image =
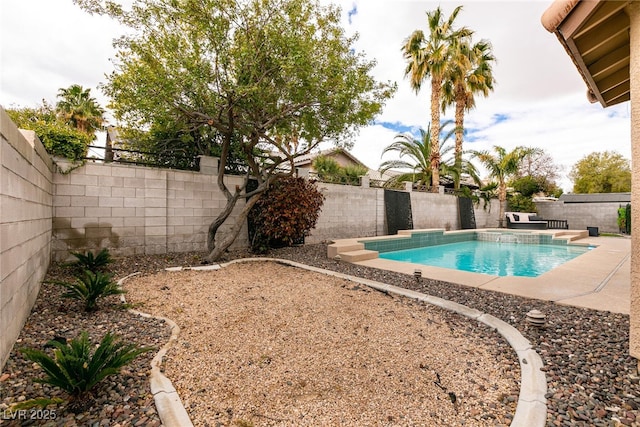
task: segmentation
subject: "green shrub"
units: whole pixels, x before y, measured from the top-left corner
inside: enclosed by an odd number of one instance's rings
[[[252,250],[259,252],[263,251],[270,247],[278,247],[290,245],[302,241],[304,237],[309,235],[310,230],[315,227],[325,197],[316,187],[315,182],[306,180],[302,178],[288,177],[279,180],[266,191],[250,212],[249,217],[251,222],[255,227],[255,232],[252,239]]]
[[[360,185],[360,177],[366,175],[369,169],[361,165],[353,164],[342,166],[333,158],[322,155],[316,157],[312,163],[313,168],[315,169],[319,179],[323,182],[343,184],[356,185]]]
[[[359,165],[347,165],[341,168],[341,172],[343,176],[344,182],[351,185],[360,185],[360,177],[366,175],[368,171],[366,167]]]
[[[536,207],[531,197],[527,197],[517,193],[508,196],[508,206],[510,211],[521,212],[536,212]]]
[[[323,155],[319,155],[313,160],[312,164],[318,175],[318,178],[324,182],[337,182],[341,173],[341,168],[337,161],[334,159]]]
[[[627,211],[626,207],[619,207],[617,211],[617,222],[619,229],[621,233],[626,232],[626,215]]]
[[[54,111],[49,105],[45,104],[37,108],[25,108],[6,111],[14,123],[20,128],[34,131],[48,152],[52,155],[68,158],[73,161],[77,161],[83,159],[86,155],[88,147],[86,147],[92,143],[93,137],[73,128],[58,120]]]
[[[35,379],[36,382],[48,384],[62,389],[71,396],[70,409],[74,412],[83,412],[91,401],[89,393],[94,386],[107,377],[118,373],[121,368],[143,353],[153,349],[149,347],[141,348],[134,344],[126,344],[118,340],[111,333],[107,333],[93,353],[91,349],[95,347],[90,343],[87,332],[82,332],[79,337],[66,344],[56,341],[50,341],[49,345],[55,347],[53,358],[41,350],[24,348],[19,351],[27,358],[41,366],[46,375],[45,379]]]
[[[86,312],[96,311],[98,300],[111,295],[116,295],[126,293],[112,279],[110,275],[99,272],[93,272],[86,270],[73,283],[63,282],[53,282],[68,289],[62,296],[66,298],[76,299],[84,302]]]
[[[90,251],[85,254],[80,252],[74,252],[71,254],[77,258],[76,265],[82,270],[88,270],[95,273],[113,261],[107,248],[103,248],[96,256]]]

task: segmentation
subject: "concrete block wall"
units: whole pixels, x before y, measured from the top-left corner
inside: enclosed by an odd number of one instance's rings
[[[617,222],[617,216],[618,208],[627,204],[623,203],[566,203],[563,201],[545,201],[536,203],[536,207],[539,215],[546,219],[567,219],[570,229],[584,230],[588,227],[598,227],[600,233],[619,233],[619,228]]]
[[[311,235],[305,239],[305,243],[316,243],[337,238],[368,237],[384,234],[384,194],[382,189],[376,188],[366,188],[344,185],[317,182],[318,188],[326,197],[315,229],[311,230]]]
[[[489,204],[485,208],[483,200],[478,203],[474,205],[474,211],[476,223],[477,228],[497,228],[499,224],[498,220],[500,205],[499,201],[496,199],[492,199]]]
[[[318,188],[325,194],[326,198],[315,229],[311,230],[311,236],[306,238],[306,243],[316,243],[324,241],[345,238],[378,236],[386,234],[386,220],[384,200],[384,190],[379,188],[370,188],[322,183],[318,183]],[[420,192],[410,192],[414,228],[438,228],[455,230],[460,228],[458,216],[457,198],[451,195]],[[474,206],[477,228],[497,227],[499,207],[498,201],[492,202],[491,208],[483,209],[482,205]]]
[[[30,313],[40,288],[40,284],[46,273],[50,262],[52,226],[53,163],[39,140],[32,131],[19,131],[0,106],[0,304],[0,366],[4,366],[13,345]]]
[[[411,192],[413,224],[415,229],[435,228],[439,228],[447,230],[455,230],[460,229],[460,226],[457,197],[452,195],[421,192]],[[483,207],[482,202],[478,205],[474,205],[474,212],[477,228],[492,228],[498,226],[499,204],[496,200],[492,200],[491,207],[487,206],[486,211]]]
[[[455,230],[459,228],[457,197],[451,195],[435,193],[421,192],[411,192],[411,204],[414,229],[439,228],[449,230]]]
[[[151,168],[110,163],[89,163],[67,174],[56,174],[54,178],[55,185],[53,230],[55,236],[53,255],[55,260],[69,260],[71,252],[110,248],[111,253],[117,256],[206,250],[206,238],[209,225],[226,205],[226,199],[217,188],[215,168],[204,168],[204,173]],[[247,246],[247,234],[245,229],[233,247]],[[240,177],[229,177],[227,183],[232,188],[241,183]],[[234,219],[238,211],[245,203],[241,199],[228,222]],[[232,224],[226,224],[219,230],[219,235],[230,228]]]

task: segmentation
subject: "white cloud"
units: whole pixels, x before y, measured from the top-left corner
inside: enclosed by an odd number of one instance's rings
[[[426,128],[430,119],[429,108],[430,91],[428,82],[417,96],[403,76],[405,67],[400,50],[403,41],[416,29],[426,30],[426,12],[440,6],[447,17],[458,4],[464,4],[456,22],[475,30],[476,39],[484,38],[491,41],[498,61],[495,68],[496,88],[488,99],[477,99],[477,108],[467,115],[466,122],[470,129],[480,129],[466,148],[489,148],[495,144],[508,148],[518,145],[537,146],[549,152],[557,164],[564,165],[566,174],[574,163],[593,151],[615,150],[630,159],[630,124],[628,103],[604,110],[599,104],[591,105],[586,98],[586,86],[556,37],[545,30],[540,23],[540,17],[552,1],[474,1],[342,0],[336,2],[343,8],[343,23],[349,35],[356,31],[361,35],[355,48],[378,62],[375,71],[376,79],[397,81],[399,89],[377,120],[383,122],[397,122],[410,127]],[[92,89],[92,93],[104,107],[108,102],[97,87],[114,68],[108,59],[115,56],[111,41],[123,31],[108,18],[86,14],[69,0],[3,0],[0,4],[0,103],[4,106],[32,106],[44,99],[54,103],[58,89],[76,83]],[[352,154],[371,167],[378,168],[382,148],[392,143],[395,132],[380,125],[374,125],[361,130]],[[495,116],[507,115],[510,119],[495,123]],[[562,183],[564,190],[570,190],[570,182],[565,178]]]
[[[119,35],[120,28],[109,18],[87,14],[74,5],[71,0],[50,1],[46,0],[9,0],[2,2],[0,18],[1,68],[0,73],[0,101],[6,108],[14,104],[20,106],[33,106],[45,99],[50,102],[54,102],[59,88],[67,87],[73,84],[80,84],[87,88],[91,88],[91,93],[102,105],[106,105],[107,100],[97,88],[98,84],[104,81],[104,75],[112,71],[112,66],[108,59],[114,56],[112,40]]]

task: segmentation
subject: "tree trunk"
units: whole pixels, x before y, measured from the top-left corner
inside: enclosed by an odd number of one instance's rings
[[[464,110],[466,106],[466,98],[464,88],[458,87],[456,91],[455,116],[455,123],[456,127],[455,132],[455,167],[457,174],[454,178],[454,189],[458,190],[460,187],[460,181],[462,173],[462,155],[464,124]]]
[[[506,184],[502,179],[499,184],[499,190],[498,194],[499,204],[499,228],[503,228],[505,220],[506,202],[506,195],[507,193]]]
[[[232,244],[237,238],[244,224],[251,209],[260,198],[264,192],[261,192],[251,197],[247,202],[236,219],[230,231],[224,235],[224,236],[216,245],[215,242],[206,259],[210,262],[217,261]],[[212,238],[215,240],[215,233]],[[228,206],[224,208],[226,212]],[[231,204],[229,201],[227,205]],[[221,217],[219,216],[216,221]],[[233,204],[235,207],[235,202]]]
[[[440,181],[439,169],[440,165],[440,152],[439,148],[440,130],[440,104],[441,78],[432,77],[431,108],[431,158],[430,158],[432,177],[432,185],[431,192],[438,193],[439,189]]]
[[[215,247],[215,237],[220,226],[225,222],[232,212],[239,198],[239,194],[237,194],[228,199],[227,203],[224,209],[218,216],[210,225],[208,229],[207,242],[207,248],[210,254],[214,251]]]

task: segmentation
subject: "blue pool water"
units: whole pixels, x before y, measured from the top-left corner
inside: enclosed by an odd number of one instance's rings
[[[513,276],[536,277],[590,250],[590,247],[569,245],[522,244],[514,243],[500,243],[474,240],[470,241],[389,252],[379,253],[380,258],[472,272],[500,276]]]

